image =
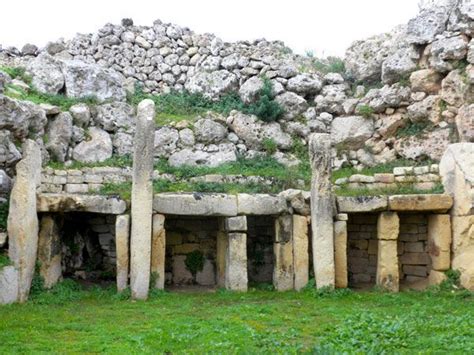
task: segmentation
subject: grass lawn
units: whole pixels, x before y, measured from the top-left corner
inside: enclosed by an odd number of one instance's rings
[[[148,302],[132,302],[113,295],[112,291],[91,290],[72,293],[68,300],[52,295],[43,295],[26,304],[0,307],[0,353],[36,353],[40,352],[71,353],[164,353],[294,353],[299,352],[322,353],[400,353],[471,353],[474,349],[474,295],[466,292],[409,292],[397,294],[374,292],[357,293],[348,291],[318,294],[314,291],[276,293],[271,291],[255,290],[242,294],[219,291],[215,293],[161,293],[153,295]]]

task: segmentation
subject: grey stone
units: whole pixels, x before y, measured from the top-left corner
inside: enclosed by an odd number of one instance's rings
[[[69,144],[70,144],[73,132],[73,120],[71,114],[67,112],[63,112],[58,115],[52,119],[49,120],[46,132],[48,139],[45,145],[46,148],[49,153],[52,160],[63,163],[65,161],[68,150]]]
[[[276,196],[264,194],[237,194],[237,213],[240,215],[278,215],[288,211],[288,207],[285,198],[281,196]]]
[[[80,127],[84,128],[88,127],[91,119],[91,115],[89,107],[87,104],[80,103],[75,105],[71,106],[69,110],[73,118],[74,125]]]
[[[310,94],[317,94],[321,90],[322,86],[322,81],[317,75],[313,74],[304,73],[296,76],[288,80],[287,89],[296,93],[305,95]]]
[[[108,132],[115,132],[118,130],[131,131],[135,125],[135,121],[133,116],[134,112],[133,107],[124,102],[116,102],[112,103],[108,103],[100,105],[96,107],[97,111],[97,116],[93,119],[96,125]]]
[[[14,266],[6,266],[0,269],[0,304],[10,304],[18,301],[18,280],[19,276],[18,272]]]
[[[228,236],[229,240],[227,248],[226,258],[225,285],[226,289],[234,291],[247,291],[248,284],[247,259],[247,235],[244,233],[229,233]]]
[[[126,202],[115,196],[86,195],[82,195],[62,193],[40,193],[37,197],[37,212],[84,212],[104,214],[120,214],[124,213],[127,207]]]
[[[262,79],[256,76],[250,78],[241,85],[239,92],[240,97],[244,103],[248,104],[254,102],[258,99],[260,91],[263,89],[264,83]]]
[[[388,200],[387,196],[360,196],[356,197],[342,196],[338,196],[337,199],[338,213],[360,213],[375,212],[387,210],[388,206]]]
[[[331,124],[331,138],[335,144],[339,144],[351,149],[355,149],[364,146],[365,142],[371,137],[374,132],[374,124],[372,119],[368,119],[360,116],[351,116],[347,117],[336,117]]]
[[[28,63],[27,70],[32,78],[32,85],[40,92],[51,94],[58,94],[65,84],[65,79],[61,67],[61,62],[50,55],[46,53],[41,53],[40,55]]]
[[[73,158],[78,161],[88,163],[101,162],[111,157],[113,150],[112,141],[108,133],[100,129],[95,127],[91,127],[88,132],[90,139],[82,142],[75,147],[73,153]]]
[[[210,153],[199,150],[194,150],[186,148],[175,153],[171,154],[168,160],[169,164],[176,167],[183,166],[199,166],[216,167],[229,162],[233,162],[237,160],[237,154],[233,151],[219,151]]]
[[[48,289],[53,287],[58,282],[62,279],[62,269],[61,265],[62,259],[62,249],[60,232],[58,223],[52,215],[42,215],[38,240],[38,261],[40,265],[40,274],[44,282],[44,287]]]
[[[237,216],[237,200],[236,196],[223,194],[213,194],[195,193],[189,194],[165,193],[155,194],[153,205],[154,211],[158,213],[165,214],[189,216]]]
[[[229,232],[246,232],[247,230],[247,220],[246,216],[238,216],[236,217],[229,217],[225,219],[225,230]]]
[[[419,44],[424,44],[432,42],[435,38],[438,35],[445,31],[447,22],[448,22],[450,9],[454,1],[450,0],[434,4],[432,2],[431,5],[422,9],[418,16],[409,21],[407,27],[407,39],[410,43]]]
[[[236,90],[238,87],[238,80],[236,75],[226,70],[220,70],[209,73],[201,71],[190,77],[188,79],[185,84],[185,88],[192,93],[200,93],[209,98],[216,99],[226,93]]]
[[[129,246],[130,232],[130,215],[120,215],[116,217],[115,230],[116,258],[117,278],[116,276],[117,288],[117,292],[122,292],[128,287],[129,267],[129,254],[130,250]]]
[[[227,128],[221,124],[205,117],[204,119],[201,119],[194,123],[194,133],[196,138],[198,142],[209,143],[217,143],[223,140],[227,135]]]
[[[300,115],[307,109],[308,105],[307,101],[302,97],[292,92],[286,92],[276,96],[275,100],[285,111],[282,118],[288,119],[292,119]]]

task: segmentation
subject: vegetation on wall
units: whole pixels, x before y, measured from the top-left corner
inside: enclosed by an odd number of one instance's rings
[[[192,274],[194,281],[196,281],[196,277],[197,273],[203,270],[204,266],[205,259],[203,254],[200,250],[195,250],[190,253],[187,254],[185,260],[185,265],[188,271]]]

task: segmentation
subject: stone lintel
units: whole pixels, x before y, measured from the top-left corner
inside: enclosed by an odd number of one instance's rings
[[[453,200],[451,196],[444,194],[416,194],[412,195],[397,195],[389,196],[389,210],[396,211],[429,211],[444,212],[450,209],[453,204]]]
[[[288,208],[286,200],[283,196],[277,196],[266,194],[237,194],[237,207],[239,215],[278,215],[287,212]]]
[[[58,193],[41,193],[37,195],[37,212],[86,212],[104,214],[121,214],[125,212],[127,208],[126,202],[116,197],[97,195],[81,195]]]
[[[154,196],[153,207],[155,212],[163,214],[190,216],[222,216],[226,217],[237,216],[237,199],[235,195],[204,193],[161,193]]]
[[[358,196],[354,197],[346,196],[338,196],[336,199],[339,213],[358,213],[377,212],[387,210],[388,206],[388,200],[387,196]]]

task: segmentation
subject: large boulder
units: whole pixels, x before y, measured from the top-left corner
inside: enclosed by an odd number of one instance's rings
[[[318,112],[325,112],[340,115],[344,113],[344,109],[343,104],[347,98],[346,92],[347,90],[347,84],[332,84],[324,86],[320,94],[316,96],[314,101]]]
[[[355,149],[363,147],[365,143],[374,133],[374,123],[372,119],[368,119],[360,116],[351,116],[349,117],[336,117],[331,124],[331,138],[334,144],[341,146],[342,148]]]
[[[185,84],[185,88],[192,93],[199,93],[210,99],[216,99],[225,94],[234,91],[238,89],[238,79],[236,75],[226,70],[220,70],[218,71],[208,72],[204,71],[200,71],[188,78]]]
[[[440,98],[438,95],[430,95],[421,101],[413,103],[413,104],[407,107],[407,117],[413,122],[425,122],[428,120],[436,124],[440,121],[441,117]]]
[[[308,94],[317,94],[321,90],[322,86],[322,81],[316,74],[302,73],[288,80],[287,89],[296,93],[301,94],[304,96]]]
[[[124,102],[114,102],[100,105],[96,107],[97,113],[94,119],[96,125],[109,132],[115,132],[119,130],[132,131],[135,124],[134,116],[134,111],[133,107]]]
[[[438,72],[432,69],[422,69],[414,72],[410,75],[410,80],[412,91],[417,92],[424,92],[428,94],[436,94],[440,90],[441,86],[442,75]]]
[[[65,82],[63,73],[61,67],[61,62],[44,51],[37,57],[32,60],[28,63],[27,70],[32,79],[32,85],[40,92],[51,94],[58,94],[64,86]]]
[[[227,135],[227,128],[221,124],[213,120],[208,118],[204,118],[197,121],[194,125],[194,131],[195,137],[199,142],[208,143],[217,143],[223,140]]]
[[[12,132],[14,137],[21,140],[29,136],[34,136],[35,138],[43,134],[47,119],[45,111],[41,107],[30,102],[17,100],[1,95],[0,96],[0,130],[6,130]]]
[[[154,147],[154,152],[155,156],[160,157],[167,157],[176,151],[178,140],[179,142],[179,134],[177,130],[173,128],[163,127],[156,131],[155,130]]]
[[[6,130],[0,130],[0,165],[4,168],[9,168],[14,166],[21,158],[21,153],[13,142],[13,138],[11,133]]]
[[[5,85],[9,84],[12,80],[10,76],[5,72],[0,70],[0,93],[1,95],[4,91],[4,89]]]
[[[447,147],[451,142],[451,133],[449,128],[445,129],[440,129],[423,133],[416,136],[412,136],[402,139],[398,139],[395,143],[394,147],[396,151],[402,158],[416,160],[422,158],[428,158],[432,160],[439,161]]]
[[[49,120],[46,132],[48,138],[45,144],[46,148],[49,153],[51,158],[55,161],[60,162],[65,162],[68,149],[71,139],[73,132],[73,120],[71,114],[67,112],[64,112]]]
[[[385,60],[382,65],[382,82],[388,84],[392,84],[397,82],[409,74],[417,68],[417,62],[420,56],[418,50],[413,46],[403,46]]]
[[[441,0],[443,1],[429,2],[427,6],[421,9],[420,13],[414,18],[409,21],[407,27],[407,40],[411,43],[420,45],[432,42],[437,36],[445,31],[449,17],[450,12],[453,6],[458,0]]]
[[[70,107],[69,111],[71,114],[73,118],[73,122],[76,126],[84,128],[88,127],[90,123],[91,117],[91,111],[88,105],[83,103],[79,103]]]
[[[104,161],[112,156],[113,148],[112,142],[111,138],[108,133],[100,129],[95,127],[91,127],[88,132],[89,138],[88,140],[82,142],[75,147],[73,153],[73,159],[85,163],[93,163],[100,162]]]
[[[70,61],[64,61],[62,66],[65,82],[67,96],[76,98],[87,97],[95,97],[100,101],[104,101],[110,99],[120,101],[124,100],[126,96],[124,85],[124,79],[121,74],[111,69],[107,69],[95,64],[89,64],[79,61],[74,60]]]
[[[466,102],[470,102],[474,100],[474,86],[469,84],[466,80],[466,78],[461,71],[458,69],[452,71],[443,79],[442,83],[442,87],[440,93],[441,98],[450,105],[458,107],[462,106]]]
[[[461,142],[469,142],[474,143],[474,104],[469,104],[471,105],[466,104],[459,109],[458,114],[455,121],[458,135]]]
[[[467,54],[469,41],[466,36],[462,35],[451,37],[444,37],[434,41],[431,45],[431,51],[430,64],[436,71],[445,72],[452,70],[454,67],[454,62],[459,61],[465,58]]]
[[[239,95],[242,101],[247,104],[251,103],[257,100],[260,92],[264,85],[264,80],[257,76],[253,76],[246,81],[242,84],[239,90]]]
[[[308,105],[307,101],[303,97],[296,94],[292,92],[285,92],[275,97],[275,100],[284,110],[283,118],[289,120],[299,116],[307,109]]]
[[[230,151],[206,152],[199,150],[194,150],[187,148],[174,153],[170,156],[168,161],[170,165],[175,167],[182,166],[199,166],[216,167],[222,164],[235,161],[238,159],[234,151]]]

